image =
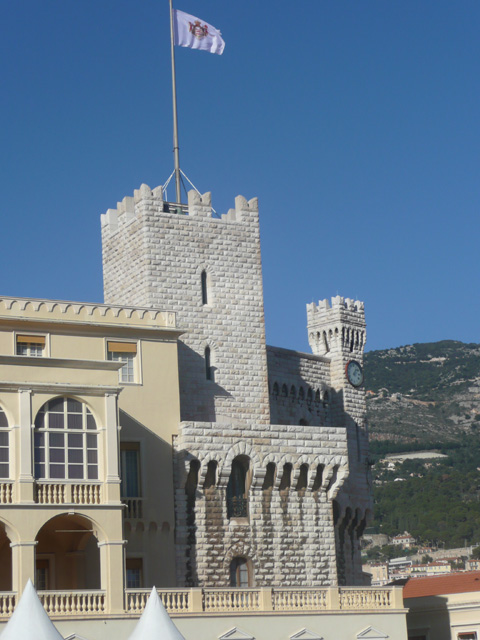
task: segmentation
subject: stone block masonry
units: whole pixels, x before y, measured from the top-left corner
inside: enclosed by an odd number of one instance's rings
[[[160,187],[153,190],[143,184],[132,198],[128,198],[102,217],[102,228],[105,301],[164,308],[176,312],[178,325],[186,330],[179,346],[179,368],[182,419],[217,421],[232,420],[253,420],[266,425],[269,421],[269,411],[258,210],[257,200],[246,201],[241,195],[235,199],[235,207],[220,219],[212,218],[210,193],[203,196],[189,192],[188,215],[166,212]]]
[[[371,509],[364,389],[351,386],[344,369],[351,358],[363,363],[365,324],[363,303],[338,297],[307,306],[308,335],[313,355],[266,346],[265,339],[258,205],[256,199],[235,198],[235,207],[219,219],[213,217],[210,194],[189,193],[187,207],[164,202],[161,188],[142,187],[102,216],[102,231],[105,302],[162,309],[176,313],[177,325],[184,333],[178,344],[181,417],[179,432],[174,438],[174,477],[171,489],[175,495],[177,574],[178,586],[224,587],[241,580],[232,576],[237,561],[248,562],[248,585],[308,587],[363,584],[359,540]]]
[[[230,586],[230,563],[234,557],[247,557],[252,564],[252,574],[257,585],[274,586],[317,586],[337,584],[335,544],[332,503],[348,472],[346,429],[302,426],[249,424],[247,428],[238,424],[196,423],[182,423],[179,436],[175,439],[177,563],[178,583],[182,586],[203,585]],[[249,460],[250,477],[245,518],[227,518],[227,487],[233,459],[242,455]],[[186,485],[193,464],[199,464],[192,502]],[[289,484],[284,481],[284,474],[291,464],[291,475]]]

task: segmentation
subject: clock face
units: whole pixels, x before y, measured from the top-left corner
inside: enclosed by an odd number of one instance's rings
[[[346,375],[348,380],[352,386],[356,387],[360,387],[362,385],[364,377],[362,367],[356,360],[352,360],[347,363],[346,368]]]

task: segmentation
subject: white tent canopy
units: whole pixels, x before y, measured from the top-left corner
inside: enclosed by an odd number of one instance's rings
[[[154,586],[143,613],[134,630],[127,640],[185,640],[184,636],[180,633],[170,618]]]
[[[1,640],[64,640],[50,620],[44,608],[39,599],[32,582],[29,579],[21,598],[16,607],[14,612],[0,636]]]

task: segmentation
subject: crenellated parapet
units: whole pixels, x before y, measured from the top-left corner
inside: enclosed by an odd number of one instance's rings
[[[139,189],[134,190],[134,196],[125,196],[122,201],[117,203],[117,207],[108,209],[106,213],[101,216],[102,229],[114,234],[123,225],[136,218],[143,212],[147,211],[156,215],[176,216],[180,215],[211,220],[215,222],[238,223],[247,223],[253,220],[258,220],[258,199],[254,198],[248,201],[240,195],[235,198],[235,207],[230,209],[226,214],[222,214],[220,218],[213,216],[211,193],[207,192],[203,195],[193,190],[188,191],[188,205],[180,205],[168,202],[164,199],[164,194],[161,185],[152,190],[147,184],[142,184]]]
[[[307,304],[307,322],[309,343],[313,353],[317,355],[331,355],[330,352],[354,353],[358,356],[363,354],[366,338],[366,329],[364,303],[358,300],[337,296],[332,298],[330,303],[327,298],[316,303]]]

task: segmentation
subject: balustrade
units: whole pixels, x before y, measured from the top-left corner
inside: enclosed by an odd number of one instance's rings
[[[92,615],[105,613],[105,593],[102,591],[39,591],[38,595],[47,613],[52,616],[68,616],[84,614]]]
[[[387,609],[393,606],[391,589],[386,588],[384,589],[369,588],[365,589],[353,588],[341,588],[339,591],[340,609]]]
[[[168,589],[164,590],[158,589],[157,592],[163,603],[168,613],[187,613],[190,609],[190,591],[187,589]],[[126,590],[126,609],[128,613],[142,613],[148,600],[151,590],[147,589],[133,590]]]
[[[260,610],[260,589],[242,589],[237,588],[233,589],[204,589],[204,612],[228,612],[256,611]]]
[[[350,610],[392,610],[403,607],[401,593],[395,593],[393,588],[352,588],[330,588],[263,588],[245,589],[239,588],[197,589],[158,589],[157,592],[169,614],[180,615],[190,613],[232,613],[236,614],[267,611],[302,612]],[[99,615],[107,613],[106,606],[106,595],[104,591],[87,590],[83,591],[41,591],[37,593],[48,614],[54,617],[72,617],[80,615]],[[151,589],[126,589],[125,594],[125,614],[140,615],[143,611],[150,595]],[[0,618],[6,619],[13,613],[18,595],[13,592],[0,592]],[[339,595],[335,597],[333,607],[331,596],[327,595],[333,590]]]
[[[283,589],[274,589],[273,596],[273,606],[274,610],[279,611],[318,610],[327,609],[327,589],[303,589],[285,588]]]
[[[0,592],[0,617],[9,617],[13,613],[16,603],[16,593],[8,592]]]
[[[58,505],[61,504],[79,504],[86,505],[101,504],[101,485],[89,483],[87,484],[61,484],[37,482],[36,487],[36,502],[40,504]]]
[[[139,519],[143,518],[143,498],[136,497],[134,498],[128,497],[130,498],[122,498],[122,502],[124,503],[125,507],[124,514],[125,518],[134,519]]]
[[[13,484],[6,482],[0,482],[0,504],[13,504]]]

